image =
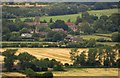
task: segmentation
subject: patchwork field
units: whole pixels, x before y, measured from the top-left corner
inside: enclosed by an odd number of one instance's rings
[[[27,52],[32,55],[38,58],[38,59],[45,58],[56,59],[57,61],[61,61],[63,63],[72,63],[71,59],[70,61],[70,57],[69,53],[71,49],[69,48],[18,48],[18,50],[16,54],[16,55],[20,54],[18,53]],[[80,48],[79,51],[80,52],[88,50],[87,48]],[[1,61],[4,59],[1,55],[0,60],[1,58],[0,62]],[[9,48],[5,48],[3,49],[0,50],[1,51],[8,49]]]

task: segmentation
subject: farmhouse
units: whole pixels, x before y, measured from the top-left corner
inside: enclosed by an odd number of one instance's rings
[[[74,23],[70,22],[65,22],[66,25],[69,25],[67,26],[73,30],[73,31],[77,31],[77,27]]]
[[[83,42],[83,39],[80,37],[79,37],[68,35],[69,36],[65,37],[65,40],[73,42]]]
[[[68,32],[66,31],[61,28],[55,28],[53,29],[52,30],[52,31],[63,32]]]
[[[22,32],[21,37],[32,37],[32,34],[28,33],[23,33]]]

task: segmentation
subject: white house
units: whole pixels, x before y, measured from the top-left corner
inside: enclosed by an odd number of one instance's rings
[[[32,37],[32,34],[28,33],[23,33],[22,32],[21,37]]]

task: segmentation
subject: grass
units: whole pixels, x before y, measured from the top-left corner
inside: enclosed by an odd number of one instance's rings
[[[103,15],[105,15],[109,16],[114,13],[118,13],[118,9],[107,9],[103,10],[96,10],[88,11],[89,14],[98,16],[99,17]]]
[[[120,69],[116,68],[65,68],[66,71],[52,71],[53,73],[54,78],[59,78],[64,77],[68,78],[67,77],[73,78],[71,77],[76,78],[85,78],[83,77],[81,76],[87,76],[86,78],[92,78],[88,76],[91,76],[93,77],[94,76],[100,77],[98,76],[104,76],[104,78],[108,77],[106,76],[118,76],[118,70]],[[2,76],[5,75],[3,76],[8,76],[17,77],[15,76],[20,77],[25,77],[26,75],[16,72],[2,72]],[[45,72],[36,72],[42,74]],[[111,78],[113,77],[109,77]],[[76,76],[78,77],[75,77]]]
[[[67,76],[69,76],[67,77],[72,76],[118,76],[118,69],[116,68],[65,68],[66,71],[53,71],[53,75],[56,76],[64,76],[62,77]],[[41,73],[40,71],[39,73]]]
[[[22,78],[26,77],[26,75],[18,72],[2,72],[2,76],[8,78],[17,77],[24,77]],[[8,77],[6,77],[6,76],[7,76]],[[11,76],[12,76],[13,77],[11,77]]]
[[[97,42],[97,44],[103,44],[111,46],[113,46],[117,44],[120,44],[120,42]]]
[[[106,36],[102,37],[104,36],[92,35],[83,35],[79,36],[86,40],[88,40],[92,38],[96,40],[96,39],[103,38],[108,39],[106,40],[111,40],[111,38],[109,37],[104,37]]]
[[[52,16],[42,16],[40,19],[41,21],[46,20],[48,23],[51,17],[55,22],[58,18],[60,20],[64,20],[66,22],[69,20],[67,19],[71,19],[71,22],[75,22],[76,21],[76,17],[79,16],[81,17],[81,13],[77,14],[72,14],[66,15]],[[114,8],[116,9],[112,9],[98,10],[92,10],[87,12],[91,15],[95,15],[99,17],[102,15],[106,15],[109,16],[114,13],[118,13],[118,9]],[[35,17],[24,17],[26,18],[21,18],[22,22],[23,21],[27,18],[35,19],[33,18]],[[14,20],[16,19],[11,19]]]

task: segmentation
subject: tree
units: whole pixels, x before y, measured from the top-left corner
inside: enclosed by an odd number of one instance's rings
[[[75,65],[82,66],[86,66],[86,61],[87,63],[86,58],[86,52],[84,50],[77,58],[74,63]]]
[[[52,30],[48,27],[44,26],[40,26],[39,29],[40,32],[48,32]]]
[[[91,39],[87,41],[86,46],[87,47],[95,47],[96,45],[96,40],[91,38]]]
[[[21,35],[23,33],[30,33],[29,29],[25,28],[24,28],[21,30],[20,31]]]
[[[36,57],[35,57],[31,55],[26,52],[22,52],[24,53],[20,53],[18,56],[19,63],[18,64],[20,65],[21,69],[30,68],[32,67],[30,66],[33,62],[37,60]]]
[[[54,41],[60,41],[64,40],[64,36],[59,32],[58,32],[55,34],[54,35],[52,39]]]
[[[87,20],[89,17],[89,13],[87,12],[83,12],[82,15],[82,19]]]
[[[108,18],[108,16],[104,15],[100,16],[100,19],[103,19],[105,22]]]
[[[8,49],[1,54],[4,56],[5,56],[4,61],[4,65],[7,70],[8,71],[12,71],[12,69],[14,65],[14,63],[17,58],[18,57],[14,54],[17,52],[17,49]]]
[[[10,36],[9,40],[12,41],[19,41],[21,39],[20,34],[19,32],[12,32],[10,35]]]
[[[81,20],[80,16],[77,16],[75,24],[77,25],[82,22],[82,18]]]
[[[14,23],[8,23],[7,25],[9,29],[11,32],[15,32],[19,31],[19,27]]]
[[[71,22],[71,20],[69,18],[67,22]]]
[[[58,71],[63,71],[64,69],[61,63],[57,63],[59,64],[54,65],[53,70]]]
[[[49,22],[52,23],[53,23],[53,19],[51,17]]]
[[[53,78],[53,73],[49,71],[50,72],[45,72],[43,75],[44,78]]]
[[[120,42],[120,33],[119,32],[115,32],[114,34],[113,32],[111,39],[112,37],[112,41],[119,42]]]
[[[113,6],[109,3],[101,2],[96,2],[94,5],[94,9],[99,10],[106,9],[111,7]]]
[[[63,28],[64,30],[68,30],[68,26],[63,22],[65,21],[60,20],[56,20],[55,23],[51,24],[50,27],[50,28],[54,29],[52,28]]]
[[[21,22],[21,20],[18,16],[15,20],[16,24],[17,23]]]
[[[88,62],[89,66],[95,66],[96,61],[97,57],[97,52],[98,52],[96,48],[94,49],[89,49],[88,54]]]
[[[79,54],[78,48],[72,48],[70,52],[69,52],[70,54],[70,58],[73,62],[75,60],[78,55],[78,52]]]
[[[103,33],[105,33],[102,31],[106,29],[105,25],[105,21],[102,19],[98,19],[98,20],[94,22],[93,27],[95,31],[96,29],[96,32]],[[100,32],[100,30],[101,30],[101,31]]]
[[[59,41],[63,40],[66,36],[67,35],[63,32],[50,31],[50,33],[49,31],[46,37],[46,40],[53,41]]]
[[[83,22],[79,27],[80,31],[83,31],[84,33],[89,34],[93,33],[92,29],[93,30],[92,28],[91,28],[89,23],[87,22]]]

